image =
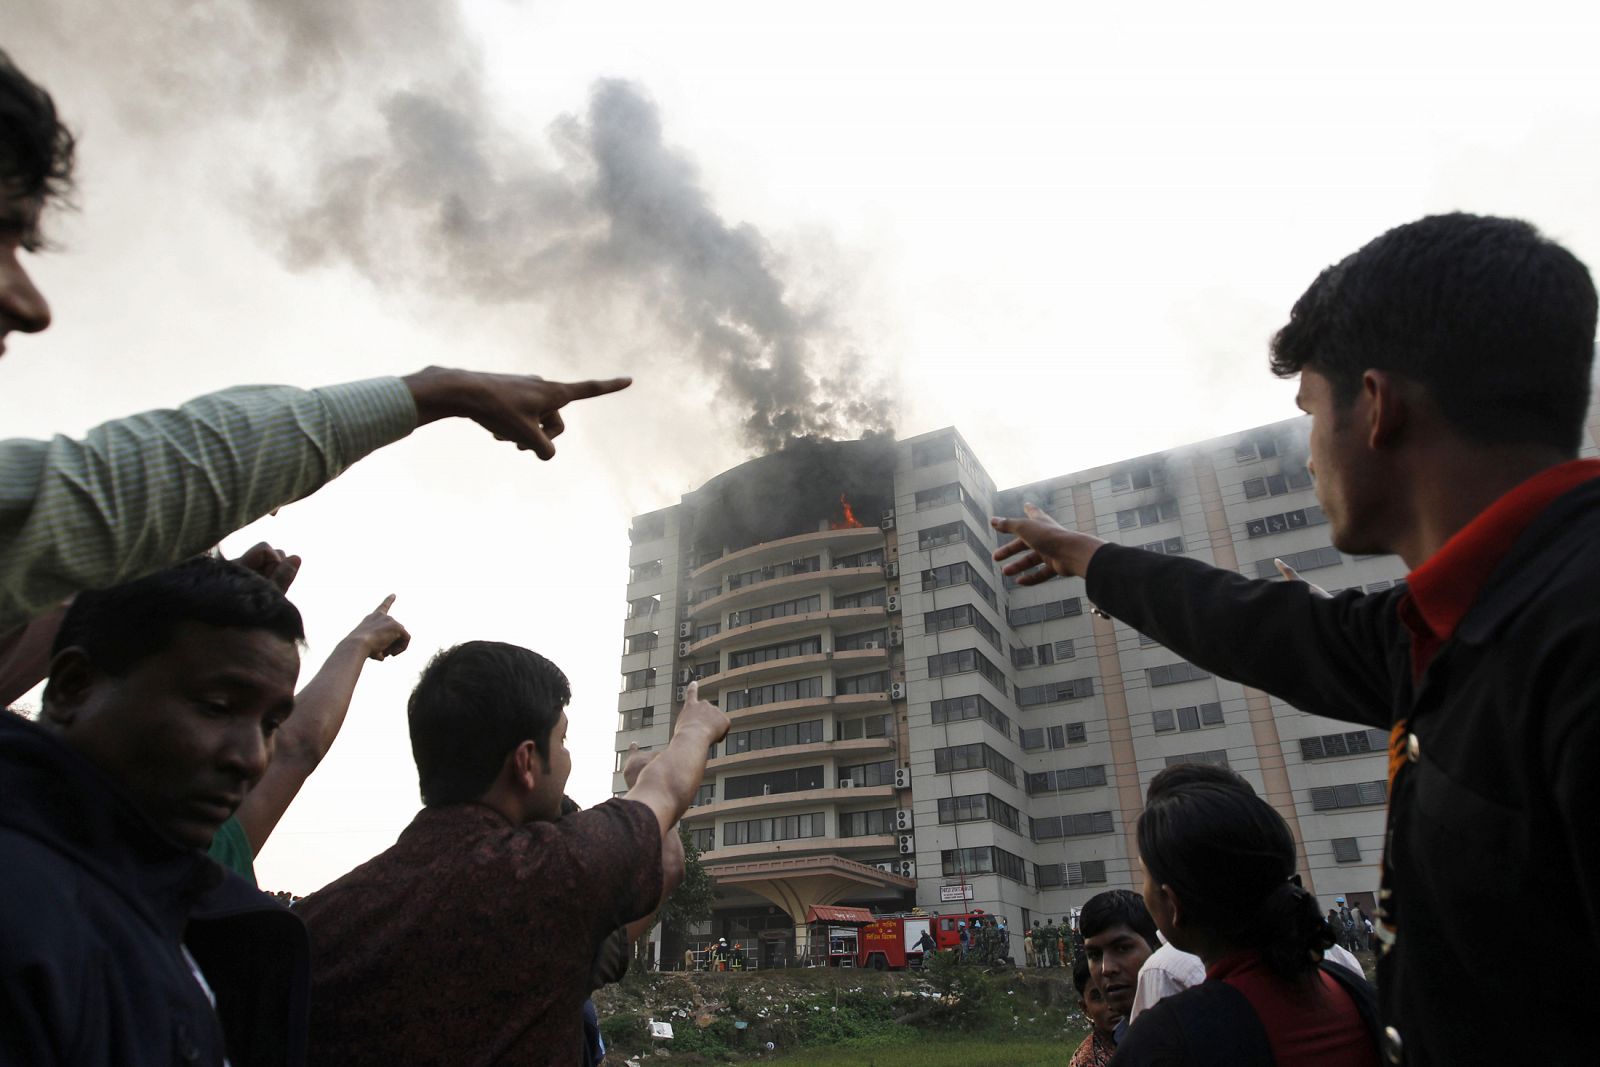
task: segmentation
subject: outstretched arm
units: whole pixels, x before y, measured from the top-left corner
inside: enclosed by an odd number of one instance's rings
[[[702,780],[710,746],[723,738],[729,728],[729,719],[721,710],[698,697],[698,682],[691,682],[671,742],[644,767],[637,782],[624,797],[649,806],[656,816],[664,839],[673,832],[678,821],[688,808]]]
[[[410,637],[404,626],[387,614],[396,597],[390,595],[336,646],[314,678],[297,695],[294,710],[275,736],[273,757],[263,777],[252,788],[235,813],[254,854],[258,854],[296,795],[331,747],[343,724],[357,683],[367,659],[378,660],[404,652]]]

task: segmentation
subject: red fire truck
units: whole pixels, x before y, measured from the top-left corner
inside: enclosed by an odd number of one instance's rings
[[[880,916],[860,929],[858,966],[884,970],[920,966],[924,953],[918,946],[924,932],[930,932],[938,950],[959,949],[959,923],[981,919],[987,924],[995,917],[979,909],[966,913],[949,914],[902,913]]]

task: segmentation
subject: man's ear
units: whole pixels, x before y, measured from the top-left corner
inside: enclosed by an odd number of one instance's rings
[[[1184,909],[1182,901],[1169,885],[1159,885],[1159,891],[1167,908],[1170,912],[1172,926],[1177,929],[1183,925],[1184,917]]]
[[[73,646],[60,651],[52,658],[42,702],[43,706],[42,717],[59,725],[69,725],[74,721],[87,701],[95,683],[105,677],[81,647]]]
[[[1370,369],[1364,372],[1361,387],[1368,414],[1366,429],[1369,449],[1378,450],[1393,447],[1402,437],[1412,416],[1410,391],[1405,382],[1390,372]]]
[[[531,792],[536,789],[544,773],[543,764],[539,756],[536,744],[531,740],[525,740],[514,749],[511,758],[511,767],[514,780],[524,791]]]

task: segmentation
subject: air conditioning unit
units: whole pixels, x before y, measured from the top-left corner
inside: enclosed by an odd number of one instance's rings
[[[915,865],[914,861],[908,860],[901,860],[898,865],[898,873],[904,877],[915,877]]]
[[[690,653],[691,642],[687,641],[680,641],[678,647],[678,657],[687,657]]]
[[[880,646],[879,642],[875,641],[865,641],[862,646],[864,650],[878,650]]]
[[[880,523],[880,528],[884,531],[892,531],[895,527],[895,519],[892,511],[885,513]]]
[[[913,829],[913,817],[911,809],[898,809],[896,813],[896,828],[900,831],[907,831]]]
[[[898,843],[900,853],[904,855],[915,854],[915,846],[914,837],[909,834],[904,834],[899,837]]]
[[[678,635],[680,639],[684,639],[691,638],[693,634],[692,624],[689,622],[682,622],[679,627]]]
[[[685,686],[694,680],[694,674],[692,668],[685,667],[680,669],[678,673],[678,681],[680,685]]]
[[[892,682],[890,688],[890,695],[892,700],[901,700],[905,699],[905,688],[904,683],[898,682]]]
[[[687,694],[686,686],[678,686],[675,691],[675,699],[680,702],[685,701]]]
[[[899,563],[896,561],[891,561],[885,564],[885,573],[887,578],[896,580],[899,576]]]
[[[888,637],[888,642],[891,647],[900,647],[903,643],[903,633],[901,629],[897,628],[891,628]]]
[[[888,612],[897,614],[900,610],[900,599],[898,595],[893,594],[886,596],[886,607]]]
[[[849,778],[844,779],[840,779],[838,787],[841,789],[853,788],[853,780]]]
[[[896,863],[892,862],[881,862],[873,865],[877,870],[886,873],[895,873],[896,869]]]
[[[911,784],[911,773],[908,767],[896,768],[895,775],[895,788],[900,789],[910,788]]]

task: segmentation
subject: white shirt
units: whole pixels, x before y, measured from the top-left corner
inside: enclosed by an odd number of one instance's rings
[[[1326,961],[1342,966],[1351,971],[1358,976],[1365,978],[1365,973],[1358,959],[1350,952],[1337,944],[1335,944],[1324,950],[1323,956]]]
[[[1162,944],[1146,961],[1139,972],[1135,997],[1128,1015],[1128,1023],[1134,1021],[1140,1012],[1153,1006],[1162,999],[1203,983],[1206,978],[1205,966],[1199,957],[1176,948],[1161,937]]]

